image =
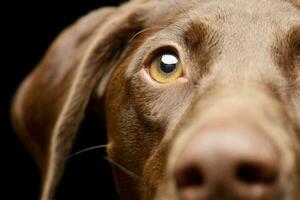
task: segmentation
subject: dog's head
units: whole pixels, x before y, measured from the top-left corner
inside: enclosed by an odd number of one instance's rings
[[[86,16],[64,32],[52,46],[41,63],[24,82],[15,99],[13,109],[13,119],[16,129],[39,164],[43,173],[43,200],[52,197],[64,167],[65,162],[85,110],[90,109],[104,115],[108,137],[108,159],[112,162],[115,180],[120,196],[124,199],[294,199],[299,198],[300,182],[299,118],[300,112],[300,19],[299,2],[291,0],[243,0],[196,0],[185,1],[133,0],[117,8],[100,9]]]

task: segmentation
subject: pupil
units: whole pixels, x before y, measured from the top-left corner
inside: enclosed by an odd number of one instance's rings
[[[169,73],[173,72],[176,68],[178,62],[177,58],[174,55],[166,54],[161,57],[160,69],[165,73]]]

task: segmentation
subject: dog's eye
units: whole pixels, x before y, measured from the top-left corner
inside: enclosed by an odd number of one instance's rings
[[[179,58],[173,53],[168,53],[170,52],[166,53],[163,53],[157,56],[151,63],[149,71],[152,78],[158,82],[161,83],[166,83],[171,82],[182,76],[183,70],[182,72],[182,67]]]

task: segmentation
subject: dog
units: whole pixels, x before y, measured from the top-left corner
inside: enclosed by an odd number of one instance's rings
[[[103,116],[108,136],[107,153],[110,161],[116,186],[121,199],[162,200],[166,199],[191,200],[235,199],[248,200],[300,200],[300,71],[300,2],[295,0],[133,0],[116,7],[107,7],[91,12],[69,27],[55,40],[42,60],[21,85],[12,103],[12,121],[16,131],[36,161],[42,172],[41,200],[55,199],[55,190],[62,176],[67,158],[86,110],[90,110]]]

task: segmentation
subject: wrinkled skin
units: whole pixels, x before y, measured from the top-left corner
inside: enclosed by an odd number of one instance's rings
[[[43,172],[45,181],[42,198],[46,199],[54,193],[55,187],[63,170],[64,162],[58,155],[67,155],[69,149],[55,146],[58,142],[72,140],[62,134],[74,136],[77,130],[68,131],[71,125],[61,125],[66,121],[79,123],[80,119],[69,117],[80,115],[89,101],[96,113],[104,113],[108,138],[107,150],[109,159],[124,167],[129,173],[112,164],[115,181],[120,195],[122,199],[180,199],[174,178],[175,166],[187,144],[196,133],[205,128],[217,128],[240,127],[260,131],[272,144],[276,150],[280,176],[269,196],[262,199],[298,200],[300,195],[300,146],[299,142],[300,90],[300,14],[298,1],[268,0],[239,0],[141,1],[137,0],[128,2],[119,8],[107,12],[106,17],[114,20],[97,26],[104,28],[92,33],[96,39],[98,33],[103,35],[93,42],[93,49],[85,47],[95,39],[89,39],[79,48],[86,56],[75,56],[80,60],[85,59],[82,69],[89,79],[79,75],[82,85],[72,86],[75,79],[69,78],[65,87],[72,91],[68,97],[62,99],[56,110],[64,109],[67,113],[44,117],[46,122],[51,117],[50,130],[42,140],[49,146],[50,150],[43,153],[31,149]],[[149,64],[156,54],[165,50],[171,50],[177,54],[183,67],[183,75],[174,81],[164,84],[156,82],[149,74]],[[41,84],[33,80],[21,89],[16,99],[15,113],[27,113],[21,108],[33,107],[33,103],[27,103],[26,96],[32,95],[28,88],[33,87],[42,88]],[[19,133],[32,135],[36,131],[20,129],[20,122],[31,124],[30,120],[23,120],[25,114],[15,114],[14,120]],[[72,64],[64,70],[54,70],[53,74],[63,77],[74,68]],[[30,76],[42,78],[46,75],[45,64],[41,64],[43,69]],[[212,193],[202,199],[222,199],[222,194]],[[84,90],[89,87],[91,92],[84,92],[78,100],[71,95]],[[102,66],[106,69],[98,73],[95,67],[86,68],[93,65]],[[29,142],[25,142],[29,148],[40,141],[33,139]],[[58,79],[52,88],[57,88],[64,78]],[[75,99],[73,107],[68,104],[66,99]],[[39,159],[41,154],[47,154],[46,161]],[[83,105],[81,110],[76,111],[77,104]],[[55,90],[50,89],[50,94],[57,94]],[[233,195],[227,199],[240,199]],[[60,163],[57,167],[48,163]],[[49,105],[48,101],[44,99],[44,105]],[[54,82],[49,75],[48,82]],[[37,120],[32,126],[42,122]],[[43,110],[40,106],[34,110]]]

